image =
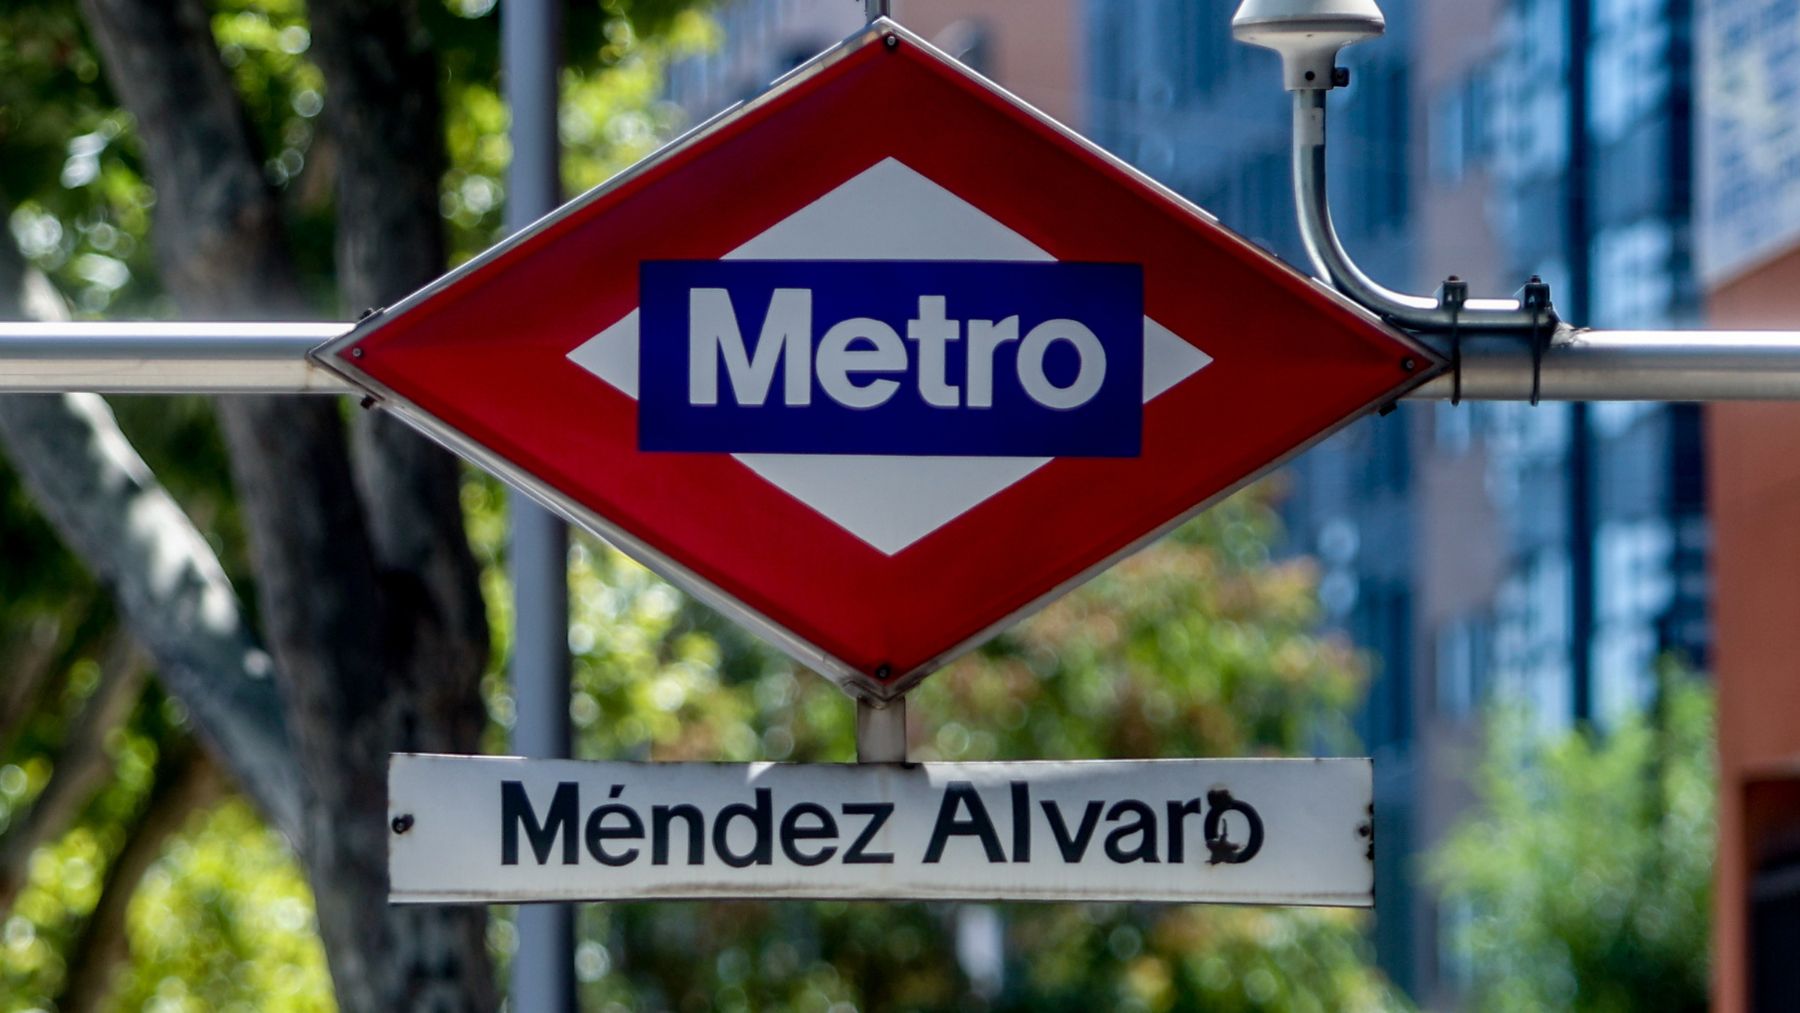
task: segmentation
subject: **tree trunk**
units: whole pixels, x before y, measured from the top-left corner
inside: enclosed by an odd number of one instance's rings
[[[476,687],[488,653],[484,612],[457,505],[455,463],[388,421],[359,420],[354,473],[337,402],[326,399],[240,397],[221,400],[219,413],[250,538],[265,637],[274,658],[301,777],[302,829],[298,848],[309,872],[339,1002],[345,1010],[492,1008],[498,1003],[484,943],[485,912],[478,909],[390,908],[386,903],[386,754],[396,750],[475,751],[483,721]],[[158,200],[155,240],[168,285],[186,314],[198,317],[292,315],[303,306],[275,196],[261,177],[262,161],[197,0],[82,0],[116,90],[136,117]],[[314,53],[327,77],[327,119],[339,156],[340,271],[351,299],[385,302],[442,269],[436,202],[441,146],[435,71],[410,4],[314,3]]]
[[[154,660],[162,684],[189,708],[199,736],[274,826],[298,842],[301,838],[299,778],[272,673],[272,662],[258,641],[214,552],[120,431],[106,403],[95,395],[0,396],[0,439],[39,508],[67,545],[114,595],[128,630]],[[25,267],[11,243],[0,243],[0,318],[19,315]]]

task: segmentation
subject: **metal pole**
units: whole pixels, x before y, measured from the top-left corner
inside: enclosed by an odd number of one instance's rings
[[[314,347],[348,331],[349,323],[310,323],[0,322],[0,392],[193,393],[350,393],[353,389],[342,379],[310,363],[305,355]]]
[[[1766,400],[1800,400],[1800,332],[1658,331],[1596,331],[1564,328],[1544,355],[1540,371],[1543,401],[1651,401],[1686,402]],[[1465,338],[1462,344],[1462,398],[1485,401],[1529,401],[1533,369],[1529,345],[1506,335]],[[1416,400],[1448,400],[1453,382],[1447,374],[1428,382],[1409,396]],[[1444,345],[1442,337],[1426,337],[1438,345]]]
[[[886,702],[876,702],[860,697],[856,699],[856,749],[858,763],[905,763],[908,758],[906,723],[906,697],[902,695]],[[864,0],[865,14],[868,23],[891,16],[891,0]]]
[[[906,726],[906,698],[902,696],[880,705],[859,697],[856,702],[857,759],[859,763],[904,763],[909,759]]]
[[[536,757],[567,757],[571,752],[567,566],[568,534],[562,522],[516,491],[508,497],[511,534],[510,561],[514,598],[513,676],[515,707],[512,747],[517,754]],[[503,84],[511,116],[512,161],[508,173],[507,226],[515,232],[560,205],[558,117],[559,5],[553,0],[507,0],[501,6]],[[521,905],[517,918],[517,943],[511,966],[511,1007],[519,1013],[576,1010],[574,905],[565,904]]]
[[[229,394],[234,393],[357,394],[348,383],[307,363],[306,351],[349,330],[345,323],[0,323],[0,393],[56,392]],[[1800,331],[1607,331],[1578,329],[1561,326],[1541,360],[1542,401],[1800,401]],[[1481,401],[1528,401],[1533,369],[1529,345],[1508,335],[1465,335],[1462,353],[1463,399]],[[1409,393],[1407,400],[1449,400],[1453,388],[1447,374]],[[1420,339],[1448,351],[1444,335],[1423,335]]]
[[[1567,534],[1569,569],[1570,623],[1568,648],[1571,678],[1571,713],[1576,723],[1586,725],[1593,717],[1593,639],[1596,621],[1598,584],[1595,522],[1599,477],[1594,457],[1596,448],[1587,404],[1577,402],[1569,410],[1569,440],[1566,464]],[[1566,7],[1567,49],[1567,162],[1564,187],[1566,235],[1561,252],[1567,263],[1570,285],[1561,294],[1563,312],[1571,320],[1591,320],[1593,283],[1591,250],[1595,223],[1591,198],[1594,175],[1590,163],[1589,109],[1589,72],[1592,0],[1570,0]]]

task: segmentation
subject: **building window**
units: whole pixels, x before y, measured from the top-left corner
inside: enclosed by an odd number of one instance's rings
[[[1320,526],[1315,544],[1323,572],[1318,591],[1321,606],[1329,622],[1344,622],[1352,613],[1358,600],[1357,562],[1360,546],[1360,532],[1354,521],[1344,516],[1332,516]]]
[[[1620,138],[1645,115],[1660,114],[1672,86],[1672,65],[1668,57],[1674,29],[1665,9],[1666,0],[1594,0],[1592,30],[1588,59],[1589,91],[1588,124],[1595,140],[1602,144]]]
[[[1365,707],[1363,727],[1359,730],[1366,746],[1372,750],[1390,746],[1403,746],[1412,739],[1412,597],[1410,589],[1403,584],[1369,581],[1359,596],[1352,629],[1355,640],[1375,656],[1376,672]]]
[[[1090,118],[1098,140],[1118,153],[1129,120],[1134,110],[1134,65],[1128,41],[1133,35],[1133,9],[1128,5],[1096,4],[1089,7],[1088,36],[1092,41],[1088,47],[1090,79]]]
[[[1433,176],[1447,184],[1459,183],[1467,173],[1479,167],[1489,154],[1490,100],[1489,71],[1484,67],[1476,70],[1461,82],[1445,88],[1432,100],[1428,143]]]
[[[1572,723],[1572,696],[1569,645],[1570,588],[1571,570],[1566,552],[1559,546],[1539,550],[1503,583],[1497,602],[1494,641],[1494,688],[1508,699],[1529,709],[1541,731],[1549,732],[1564,729]]]
[[[1410,484],[1410,429],[1406,412],[1372,420],[1366,431],[1368,452],[1365,458],[1364,489],[1404,495]]]
[[[1227,13],[1214,5],[1202,3],[1183,3],[1174,6],[1173,21],[1164,37],[1175,49],[1169,55],[1172,78],[1183,83],[1176,100],[1210,96],[1228,77],[1232,68],[1232,49],[1237,45],[1231,36]]]
[[[1588,407],[1589,429],[1602,440],[1613,440],[1624,436],[1642,420],[1654,417],[1661,406],[1656,402],[1592,402]]]
[[[1476,412],[1473,404],[1452,405],[1447,402],[1438,402],[1433,408],[1433,436],[1435,447],[1442,453],[1456,455],[1466,453],[1473,445]]]
[[[1333,149],[1339,164],[1334,167],[1334,202],[1351,234],[1369,236],[1404,229],[1410,210],[1410,190],[1405,153],[1409,146],[1409,77],[1404,62],[1382,61],[1362,64],[1351,75],[1350,93],[1345,101],[1344,118],[1348,134],[1360,141]]]
[[[1452,88],[1432,103],[1428,139],[1430,162],[1434,178],[1449,185],[1460,182],[1475,161],[1470,157],[1469,135],[1478,129],[1476,124],[1470,122],[1470,111],[1462,101],[1462,88]]]
[[[1593,326],[1619,328],[1666,326],[1678,294],[1675,265],[1677,243],[1673,224],[1661,219],[1649,219],[1602,230],[1595,235],[1591,245],[1593,277],[1596,281],[1591,296]]]
[[[1591,647],[1595,687],[1595,714],[1606,725],[1645,706],[1654,683],[1653,670],[1660,644],[1659,625],[1673,603],[1675,589],[1671,566],[1675,535],[1667,520],[1657,517],[1601,522],[1596,533],[1596,626]]]
[[[1491,625],[1480,617],[1463,617],[1441,624],[1436,635],[1435,709],[1439,716],[1455,720],[1467,719],[1482,705],[1486,697],[1491,651]]]
[[[1569,99],[1567,91],[1567,27],[1562,3],[1551,0],[1524,0],[1513,5],[1497,26],[1495,37],[1509,41],[1494,62],[1491,110],[1493,118],[1493,164],[1502,180],[1515,183],[1560,173],[1568,163]]]

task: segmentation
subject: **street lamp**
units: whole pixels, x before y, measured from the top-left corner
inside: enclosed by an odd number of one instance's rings
[[[1378,37],[1385,32],[1385,19],[1374,0],[1243,0],[1231,22],[1237,40],[1276,51],[1282,58],[1285,89],[1293,93],[1292,176],[1301,237],[1319,277],[1356,302],[1390,322],[1423,335],[1451,335],[1451,354],[1461,367],[1459,335],[1472,332],[1505,333],[1529,339],[1533,371],[1531,401],[1538,397],[1537,369],[1560,322],[1550,302],[1548,286],[1534,278],[1515,299],[1470,299],[1465,285],[1453,277],[1432,297],[1402,294],[1382,287],[1357,266],[1343,247],[1331,219],[1326,187],[1326,91],[1348,83],[1348,73],[1336,67],[1336,57],[1343,47]]]
[[[1385,30],[1385,18],[1374,0],[1244,0],[1232,20],[1233,34],[1239,41],[1277,51],[1283,60],[1284,86],[1289,91],[1331,88],[1335,82],[1337,54],[1343,47],[1381,36]]]

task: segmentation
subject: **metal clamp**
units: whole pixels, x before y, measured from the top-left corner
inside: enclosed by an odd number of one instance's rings
[[[1521,290],[1520,304],[1532,313],[1530,341],[1532,373],[1529,403],[1534,407],[1540,403],[1543,359],[1554,333],[1555,315],[1551,305],[1549,285],[1534,274]]]
[[[1468,284],[1456,275],[1451,275],[1445,280],[1438,293],[1438,304],[1449,313],[1450,325],[1450,368],[1452,380],[1452,390],[1450,401],[1452,406],[1460,405],[1462,398],[1462,348],[1461,315],[1468,299]]]

